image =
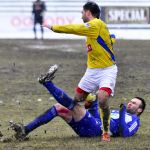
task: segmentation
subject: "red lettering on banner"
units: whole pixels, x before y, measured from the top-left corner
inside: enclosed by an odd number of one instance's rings
[[[55,16],[57,17],[48,17],[44,19],[44,23],[47,24],[53,25],[56,24],[60,25],[69,24],[73,24],[73,23],[75,19],[75,18],[71,16],[72,17]],[[16,17],[12,17],[11,20],[11,25],[16,28],[21,27],[29,27],[33,26],[33,20],[28,16],[23,17],[19,16],[14,16]]]
[[[92,48],[90,44],[88,45],[87,46],[88,52],[92,51]]]
[[[16,27],[20,27],[21,25],[21,21],[20,17],[15,17],[13,18],[12,18],[11,22],[12,26]]]
[[[31,18],[29,17],[25,17],[23,20],[23,25],[26,26],[32,26],[33,22]]]
[[[74,18],[72,17],[66,17],[66,19],[68,23],[69,24],[73,24]]]
[[[59,24],[61,25],[66,23],[65,22],[65,21],[63,17],[58,17],[60,16],[56,17],[56,24],[60,25]]]
[[[11,23],[13,27],[28,27],[32,26],[32,19],[29,17],[14,17],[11,19]]]
[[[57,24],[60,25],[69,24],[73,24],[74,18],[75,17],[67,17],[59,16],[54,18],[52,17],[45,18],[44,22],[47,24],[53,25]]]
[[[45,24],[53,25],[55,21],[54,18],[46,18],[44,21]]]

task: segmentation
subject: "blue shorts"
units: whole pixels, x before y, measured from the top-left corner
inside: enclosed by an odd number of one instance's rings
[[[79,122],[75,122],[73,118],[72,120],[69,124],[72,128],[79,136],[84,137],[93,137],[100,136],[102,133],[101,126],[102,124],[100,119],[94,117],[87,111],[85,115]]]

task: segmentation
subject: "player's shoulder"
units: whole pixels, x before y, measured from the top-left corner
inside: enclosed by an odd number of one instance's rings
[[[106,26],[106,23],[100,19],[95,18],[96,19],[91,20],[90,23],[90,24],[100,26],[101,25]]]
[[[89,21],[91,23],[96,23],[100,22],[100,19],[95,18]]]
[[[88,22],[86,23],[90,25],[88,26],[96,26],[94,27],[98,26],[96,27],[100,26],[100,20],[96,18],[92,20],[91,20]]]
[[[135,121],[139,121],[139,117],[137,115],[129,113],[127,113],[127,116],[132,119],[130,120],[134,122]]]

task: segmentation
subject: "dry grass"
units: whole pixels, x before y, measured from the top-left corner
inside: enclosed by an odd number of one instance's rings
[[[0,123],[1,125],[0,130],[7,136],[11,137],[13,133],[8,127],[8,121],[13,119],[20,122],[23,118],[24,123],[31,121],[34,117],[48,108],[56,102],[49,99],[50,96],[46,90],[37,82],[37,78],[41,73],[46,71],[49,65],[56,63],[61,66],[57,74],[57,76],[54,82],[73,97],[74,89],[84,72],[86,67],[86,51],[84,50],[84,41],[76,41],[46,40],[42,41],[28,40],[0,40],[0,118]],[[115,97],[112,98],[111,103],[112,108],[116,108],[123,101],[127,102],[129,99],[135,96],[140,96],[145,98],[147,102],[147,108],[145,112],[141,117],[141,127],[137,135],[131,138],[124,139],[122,138],[112,138],[110,143],[104,143],[100,142],[100,138],[80,138],[73,132],[71,128],[66,125],[64,121],[58,118],[36,130],[30,134],[30,138],[28,141],[18,142],[13,139],[11,142],[5,143],[0,143],[0,150],[52,150],[56,149],[73,150],[81,149],[92,150],[106,149],[113,150],[126,150],[131,149],[142,150],[146,150],[150,149],[150,145],[149,141],[150,137],[150,113],[149,108],[150,88],[149,84],[150,78],[150,58],[149,60],[150,53],[149,49],[150,45],[149,41],[118,41],[115,46],[117,58],[117,62],[119,67],[118,77]],[[43,100],[40,103],[38,100],[39,98]],[[18,103],[19,100],[20,106]]]

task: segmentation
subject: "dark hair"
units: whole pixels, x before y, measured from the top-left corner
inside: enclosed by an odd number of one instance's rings
[[[138,115],[139,116],[144,112],[146,105],[146,103],[144,99],[140,97],[134,97],[141,101],[141,105],[138,107],[142,109],[142,113],[141,111]]]
[[[98,5],[94,2],[90,1],[88,1],[83,7],[84,10],[89,10],[93,16],[94,17],[98,18],[99,20],[100,14],[100,9]]]

